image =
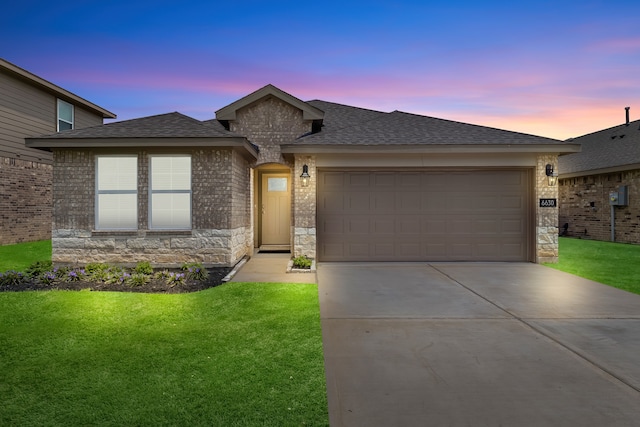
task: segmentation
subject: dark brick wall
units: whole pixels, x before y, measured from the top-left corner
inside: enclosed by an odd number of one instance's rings
[[[234,151],[232,155],[231,176],[231,206],[232,212],[230,220],[230,228],[246,227],[250,227],[251,223],[251,209],[250,176],[251,172],[249,168],[248,163],[240,154]]]
[[[611,213],[609,201],[609,194],[618,190],[620,185],[628,185],[629,206],[615,207],[615,238],[616,242],[633,243],[640,243],[640,170],[632,171],[564,179],[559,181],[559,228],[565,223],[569,223],[568,235],[590,238],[597,240],[610,241],[611,227]]]
[[[94,153],[90,151],[72,150],[54,150],[53,190],[53,230],[93,230],[95,221],[94,207],[95,203],[95,164]]]
[[[51,239],[51,210],[52,196],[50,184],[52,180],[52,165],[4,157],[0,157],[0,245]]]
[[[54,187],[55,201],[53,239],[53,261],[58,264],[82,265],[91,262],[103,262],[125,264],[146,261],[159,266],[177,266],[184,262],[202,262],[208,265],[233,265],[249,251],[251,241],[248,196],[250,192],[250,174],[246,160],[230,149],[205,148],[201,149],[151,150],[130,150],[126,152],[138,155],[138,231],[94,231],[95,215],[95,156],[99,154],[114,154],[99,150],[56,150],[54,154]],[[149,155],[156,154],[190,154],[192,159],[192,230],[163,232],[148,230],[148,205]]]
[[[231,204],[231,173],[232,151],[220,149],[204,149],[192,152],[192,189],[193,199],[192,203],[193,215],[193,229],[229,229],[232,215]]]
[[[248,195],[249,187],[248,171],[241,171],[241,165],[246,166],[246,161],[230,150],[215,149],[183,150],[178,154],[192,154],[192,229],[232,229],[232,221],[239,226],[248,226],[250,217],[246,211],[246,204],[239,210],[232,210],[232,197],[238,200]],[[95,221],[95,152],[78,150],[56,150],[54,154],[54,193],[55,197],[54,218],[54,229],[93,230]],[[140,231],[148,228],[148,195],[149,167],[148,156],[156,151],[138,151],[138,158],[138,222]],[[233,167],[234,161],[238,165]],[[234,189],[238,194],[233,194]]]
[[[282,158],[280,144],[293,142],[298,137],[311,131],[312,122],[308,120],[304,121],[302,111],[276,98],[271,97],[237,111],[236,121],[230,122],[230,130],[244,136],[250,141],[260,147],[259,158],[256,164],[273,163],[285,163]]]

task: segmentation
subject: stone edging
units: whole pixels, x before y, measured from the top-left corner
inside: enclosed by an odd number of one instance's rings
[[[304,269],[294,268],[293,265],[293,260],[289,260],[287,267],[286,273],[315,273],[316,271],[316,264],[315,260],[312,260],[312,264],[310,268],[308,269]]]

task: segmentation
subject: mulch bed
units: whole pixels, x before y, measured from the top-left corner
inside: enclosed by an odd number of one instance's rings
[[[38,291],[51,290],[66,290],[77,291],[82,290],[148,293],[157,293],[170,294],[196,292],[217,286],[223,283],[222,280],[231,270],[231,268],[208,268],[209,275],[207,279],[199,281],[193,280],[189,280],[182,284],[171,285],[167,284],[165,280],[159,279],[152,279],[144,285],[132,286],[124,283],[116,284],[108,284],[100,282],[93,282],[81,280],[73,281],[57,281],[51,284],[42,283],[36,280],[30,280],[24,283],[18,285],[0,286],[0,292]],[[168,270],[179,272],[180,270]]]

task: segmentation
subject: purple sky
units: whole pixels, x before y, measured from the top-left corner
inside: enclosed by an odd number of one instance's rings
[[[640,118],[640,1],[630,1],[430,1],[325,1],[321,2],[211,1],[98,2],[86,1],[52,2],[23,0],[4,5],[0,14],[0,56],[117,114],[119,120],[176,111],[201,119],[213,118],[216,110],[269,83],[303,100],[320,99],[384,111],[398,110],[563,139],[622,124],[626,105],[631,107],[631,120]]]

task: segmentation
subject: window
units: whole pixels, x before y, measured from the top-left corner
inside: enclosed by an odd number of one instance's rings
[[[66,130],[74,129],[74,107],[73,105],[62,100],[58,99],[57,102],[57,130],[58,132]]]
[[[150,196],[149,221],[151,229],[169,229],[174,230],[191,229],[191,156],[150,156]]]
[[[96,230],[137,230],[137,156],[98,156],[96,162]]]

